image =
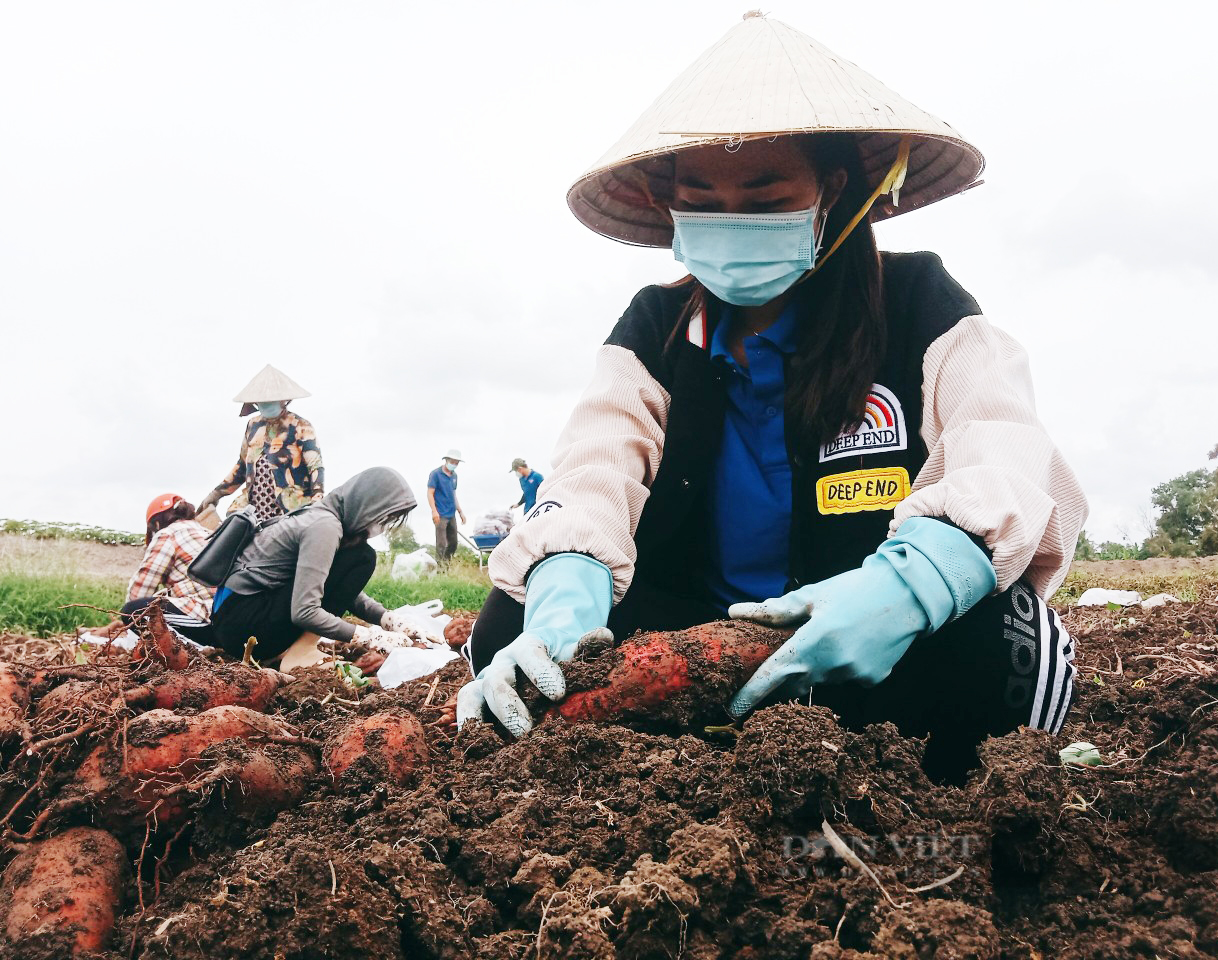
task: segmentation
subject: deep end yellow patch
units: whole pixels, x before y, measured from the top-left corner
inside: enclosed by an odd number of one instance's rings
[[[837,474],[820,478],[817,482],[817,503],[820,514],[837,514],[890,509],[906,497],[910,488],[909,475],[904,467],[885,467]]]

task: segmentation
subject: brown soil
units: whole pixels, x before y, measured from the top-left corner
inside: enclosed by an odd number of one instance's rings
[[[920,770],[921,744],[885,725],[848,733],[824,709],[785,704],[758,712],[737,736],[546,720],[533,735],[509,745],[480,723],[455,736],[430,724],[466,677],[460,662],[395,692],[351,692],[320,668],[279,691],[270,709],[306,736],[322,740],[353,717],[405,707],[425,723],[429,764],[401,786],[357,763],[335,785],[322,773],[303,802],[265,826],[204,820],[159,863],[160,888],[154,903],[153,846],[143,868],[146,910],[127,909],[106,958],[473,958],[686,958],[690,960],[877,960],[881,958],[1130,958],[1218,956],[1218,601],[1209,600],[1148,611],[1077,610],[1064,618],[1079,642],[1079,700],[1061,739],[1026,731],[986,742],[982,766],[963,787],[934,786]],[[1094,742],[1105,761],[1098,767],[1062,766],[1057,750],[1074,739]],[[30,936],[8,948],[12,957],[55,957],[54,945]],[[825,821],[857,860],[842,858],[821,828]]]
[[[1080,561],[1073,564],[1070,571],[1105,578],[1170,576],[1194,573],[1211,575],[1218,570],[1218,555],[1203,557],[1158,557],[1141,560],[1095,561]]]

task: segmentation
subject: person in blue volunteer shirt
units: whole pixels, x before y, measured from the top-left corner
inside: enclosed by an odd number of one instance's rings
[[[522,493],[520,498],[512,507],[522,506],[526,517],[535,506],[538,488],[544,480],[543,476],[536,471],[531,469],[523,458],[517,458],[512,461],[511,472],[518,474]]]
[[[453,447],[445,454],[441,465],[430,472],[427,493],[435,531],[436,557],[439,568],[446,567],[451,557],[455,554],[458,544],[457,516],[463,525],[466,521],[457,496],[457,468],[462,459],[461,452]]]
[[[544,498],[490,558],[493,589],[470,635],[469,656],[475,676],[458,694],[457,723],[491,714],[516,736],[534,723],[516,689],[518,670],[552,701],[566,693],[560,662],[572,658],[582,637],[608,628],[619,641],[637,630],[677,630],[729,616],[795,631],[725,706],[738,719],[775,700],[796,698],[830,707],[849,727],[892,721],[908,736],[929,737],[924,764],[936,776],[956,776],[974,762],[980,740],[1025,726],[1058,732],[1072,702],[1073,642],[1045,600],[1063,580],[1088,509],[1076,479],[1037,417],[1026,355],[1012,337],[992,324],[933,253],[879,253],[871,223],[975,186],[981,155],[949,127],[788,26],[752,13],[693,65],[567,195],[570,208],[588,227],[617,240],[670,248],[689,276],[639,291],[600,349],[595,373],[560,437]]]

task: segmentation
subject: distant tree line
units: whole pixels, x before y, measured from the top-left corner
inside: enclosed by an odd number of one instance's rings
[[[1075,560],[1140,559],[1161,556],[1208,556],[1218,554],[1218,469],[1199,468],[1160,484],[1152,490],[1151,501],[1157,513],[1153,533],[1139,545],[1128,542],[1107,541],[1095,545],[1084,532],[1080,535],[1075,552]],[[1218,444],[1209,453],[1209,460],[1218,459]]]

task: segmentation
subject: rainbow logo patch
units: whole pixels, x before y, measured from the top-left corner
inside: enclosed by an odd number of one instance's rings
[[[879,384],[874,384],[866,402],[863,422],[857,429],[843,433],[833,440],[821,446],[819,460],[824,462],[845,457],[862,456],[876,453],[905,450],[907,446],[906,426],[901,403],[892,391]]]

